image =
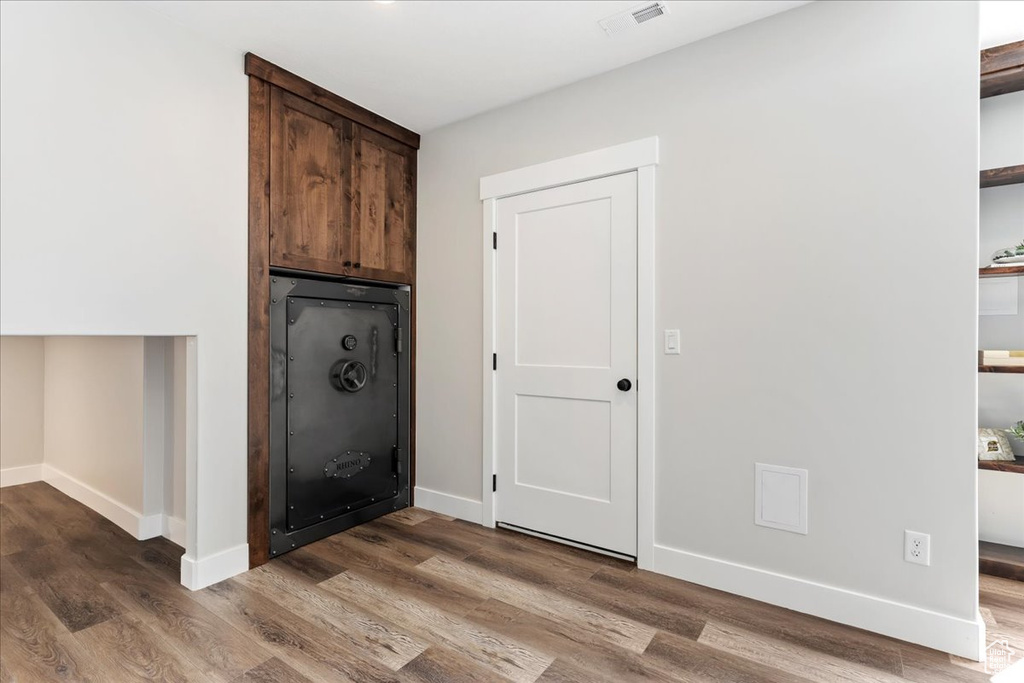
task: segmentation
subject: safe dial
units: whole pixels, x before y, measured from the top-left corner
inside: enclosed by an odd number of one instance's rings
[[[330,376],[332,385],[339,390],[349,392],[357,392],[365,386],[367,378],[367,371],[365,365],[358,361],[352,360],[339,360],[331,366]]]
[[[357,345],[357,338],[353,335],[349,334],[344,336],[341,341],[341,344],[343,348],[350,351],[355,349]]]

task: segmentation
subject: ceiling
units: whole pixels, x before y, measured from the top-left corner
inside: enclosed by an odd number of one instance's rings
[[[612,1],[402,1],[386,4],[370,1],[220,1],[142,2],[147,9],[171,18],[240,54],[251,51],[338,94],[420,133],[674,48],[807,3],[805,1],[667,1],[670,13],[618,35],[607,36],[596,22],[614,13],[646,4],[640,0]]]

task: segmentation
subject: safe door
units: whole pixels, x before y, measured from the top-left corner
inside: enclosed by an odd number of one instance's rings
[[[403,345],[408,315],[408,293],[404,290],[298,278],[272,275],[271,334],[272,339],[271,472],[271,552],[273,556],[408,505],[408,359]]]

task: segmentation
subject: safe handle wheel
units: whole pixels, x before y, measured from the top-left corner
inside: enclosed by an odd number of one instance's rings
[[[365,365],[359,361],[351,360],[347,361],[339,360],[331,367],[331,380],[333,385],[336,389],[348,392],[358,392],[365,386],[367,379],[367,373]]]

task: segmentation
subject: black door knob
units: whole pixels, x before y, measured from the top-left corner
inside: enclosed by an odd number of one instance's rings
[[[620,391],[627,392],[632,388],[632,384],[630,380],[624,378],[617,381],[617,387]]]

